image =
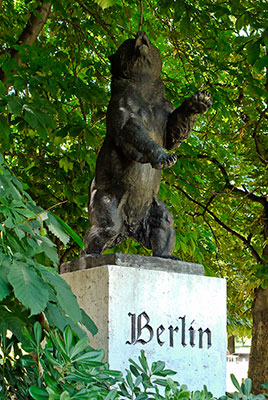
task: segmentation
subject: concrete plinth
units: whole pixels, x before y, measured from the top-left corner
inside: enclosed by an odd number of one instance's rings
[[[100,332],[94,337],[90,338],[92,347],[101,347],[105,350],[108,361],[112,369],[117,369],[123,372],[129,367],[128,358],[136,359],[144,349],[149,363],[160,360],[165,361],[168,368],[177,371],[176,381],[188,385],[190,390],[202,389],[204,383],[216,397],[225,394],[226,376],[226,285],[224,279],[203,276],[203,267],[199,265],[150,257],[118,255],[108,255],[113,264],[95,266],[96,260],[86,258],[74,262],[62,265],[63,278],[69,283],[81,307],[92,317]],[[103,256],[98,258],[97,264],[106,263],[109,257]],[[73,272],[65,272],[73,268],[77,270]]]

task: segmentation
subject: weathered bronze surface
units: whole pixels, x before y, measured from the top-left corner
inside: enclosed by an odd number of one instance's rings
[[[157,198],[161,177],[161,169],[170,167],[176,163],[176,155],[167,153],[165,149],[170,150],[177,148],[188,137],[198,115],[203,113],[212,105],[211,96],[206,92],[199,92],[184,101],[176,110],[165,97],[165,89],[160,77],[162,64],[159,51],[149,40],[144,32],[139,32],[135,39],[127,39],[110,58],[112,75],[111,98],[107,112],[107,134],[97,160],[95,177],[91,186],[89,213],[91,224],[84,237],[85,253],[92,254],[101,254],[106,248],[110,248],[120,243],[127,237],[134,239],[153,251],[154,256],[171,258],[175,243],[175,231],[173,225],[173,218],[164,203]]]

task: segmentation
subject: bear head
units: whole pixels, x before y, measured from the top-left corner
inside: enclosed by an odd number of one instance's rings
[[[144,76],[148,79],[159,79],[160,77],[162,66],[160,54],[159,50],[150,42],[145,32],[138,32],[135,39],[127,39],[118,49],[115,54],[111,55],[109,58],[111,62],[111,70],[113,78],[134,79],[138,79]]]

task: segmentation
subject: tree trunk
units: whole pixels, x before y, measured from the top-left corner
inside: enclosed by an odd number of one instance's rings
[[[235,336],[233,335],[229,337],[228,338],[228,350],[230,354],[234,354],[235,352]]]
[[[252,379],[252,391],[254,394],[258,394],[262,392],[261,384],[268,382],[268,286],[265,290],[260,287],[255,290],[255,294],[252,309],[253,324],[252,333],[252,341],[250,353],[248,376]],[[268,203],[265,199],[264,208],[264,239],[263,260],[264,264],[268,259]]]
[[[16,44],[24,44],[31,45],[35,42],[37,38],[44,26],[49,16],[51,7],[51,3],[44,1],[39,7],[32,12],[26,26],[17,40]],[[11,48],[9,51],[12,58],[16,58],[20,64],[20,58],[18,49]],[[0,67],[0,79],[2,82],[6,82],[6,77],[3,70]],[[6,88],[8,88],[8,84],[6,84]],[[1,0],[0,1],[1,6]]]
[[[268,288],[264,289],[260,287],[255,291],[255,297],[252,309],[253,321],[252,340],[249,363],[249,369],[248,376],[252,379],[253,383],[252,392],[258,395],[262,390],[260,385],[268,381]]]

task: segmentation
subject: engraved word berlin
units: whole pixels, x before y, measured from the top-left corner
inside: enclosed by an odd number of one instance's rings
[[[174,327],[171,325],[167,328],[162,324],[155,328],[150,325],[150,319],[147,313],[145,311],[137,316],[129,312],[128,315],[131,319],[130,321],[131,325],[130,331],[131,335],[130,341],[126,341],[126,344],[130,345],[134,345],[138,343],[144,345],[148,344],[156,335],[156,340],[159,346],[163,346],[166,342],[172,348],[180,343],[185,348],[188,344],[192,347],[198,346],[198,348],[203,349],[203,337],[206,333],[207,343],[207,348],[212,347],[212,335],[209,328],[204,329],[202,328],[196,329],[192,326],[194,322],[193,320],[188,328],[186,325],[186,316],[180,317],[177,319],[181,320],[181,330],[178,325]],[[197,343],[196,340],[196,336],[198,336]]]

